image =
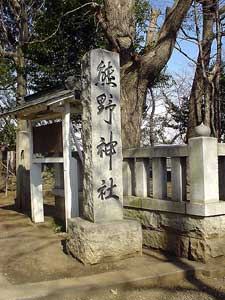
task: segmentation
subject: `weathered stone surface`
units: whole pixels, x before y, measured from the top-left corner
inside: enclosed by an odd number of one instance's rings
[[[68,239],[67,244],[70,251],[76,258],[85,264],[95,264],[107,260],[116,260],[128,256],[136,255],[142,253],[142,232],[140,223],[130,220],[124,220],[107,223],[100,223],[98,224],[90,222],[80,218],[70,219],[68,225]]]
[[[147,230],[143,230],[143,244],[148,247],[165,251],[167,251],[181,257],[188,257],[189,242],[189,238],[169,232],[161,231]]]
[[[168,230],[176,232],[180,234],[189,236],[190,237],[198,238],[202,237],[204,238],[217,237],[225,235],[225,216],[203,217],[188,216],[172,213],[157,212],[132,209],[125,209],[124,213],[127,217],[139,220],[143,227],[159,230]]]
[[[204,262],[212,258],[225,255],[225,216],[206,217],[202,218],[182,215],[178,214],[148,211],[133,209],[125,209],[124,212],[125,216],[138,220],[141,222],[143,229],[143,243],[145,246],[173,253],[178,256],[186,257],[193,260],[204,261]]]

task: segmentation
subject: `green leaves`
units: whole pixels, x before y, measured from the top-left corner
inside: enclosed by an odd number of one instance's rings
[[[144,46],[145,36],[147,32],[149,24],[150,13],[151,11],[151,6],[147,0],[136,0],[135,3],[134,11],[135,17],[136,32],[136,36],[134,46],[137,51],[140,51]]]

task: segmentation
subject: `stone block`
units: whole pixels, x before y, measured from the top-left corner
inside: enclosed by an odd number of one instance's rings
[[[85,264],[96,264],[101,262],[121,259],[122,257],[135,256],[142,253],[142,232],[140,222],[129,220],[121,220],[105,223],[93,223],[80,218],[75,218],[68,221],[68,237],[67,244],[70,251],[78,260]]]
[[[189,238],[179,235],[175,233],[163,231],[149,230],[143,230],[143,243],[145,246],[160,250],[167,251],[176,255],[180,257],[188,257],[189,242]]]

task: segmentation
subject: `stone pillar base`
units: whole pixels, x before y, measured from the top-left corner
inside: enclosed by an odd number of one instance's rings
[[[68,238],[67,245],[70,252],[80,261],[85,264],[94,264],[106,261],[116,260],[130,256],[142,255],[142,230],[141,225],[139,222],[131,220],[124,220],[105,223],[93,223],[80,218],[75,218],[68,220]]]

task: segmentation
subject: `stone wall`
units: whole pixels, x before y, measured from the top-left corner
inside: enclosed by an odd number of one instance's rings
[[[185,257],[189,259],[206,262],[209,259],[225,255],[225,216],[198,217],[167,212],[161,212],[125,207],[124,210],[124,215],[128,218],[139,220],[141,222],[143,231],[143,244],[144,246],[169,252],[180,257]]]

